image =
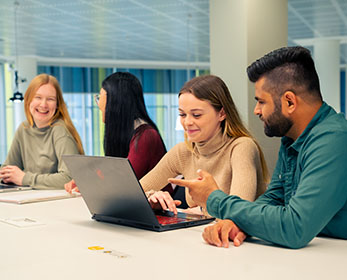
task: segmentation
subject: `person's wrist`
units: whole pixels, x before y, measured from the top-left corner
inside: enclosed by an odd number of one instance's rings
[[[210,215],[216,217],[215,213],[213,212],[217,211],[218,205],[219,204],[215,205],[215,200],[217,199],[218,201],[219,194],[218,196],[219,192],[220,192],[225,195],[227,195],[224,192],[218,189],[212,191],[209,195],[206,201],[206,203],[205,208]],[[214,209],[215,208],[217,209]]]

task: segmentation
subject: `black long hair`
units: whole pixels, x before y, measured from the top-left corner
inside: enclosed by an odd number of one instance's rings
[[[159,133],[158,129],[154,122],[150,119],[145,106],[142,87],[138,79],[130,73],[126,72],[117,72],[108,76],[102,83],[102,88],[106,91],[107,95],[105,114],[105,125],[104,146],[105,156],[128,157],[130,142],[135,133],[134,129],[134,122],[136,119],[140,119],[144,121]],[[136,133],[138,137],[144,131],[140,129]],[[163,145],[165,149],[164,142]]]

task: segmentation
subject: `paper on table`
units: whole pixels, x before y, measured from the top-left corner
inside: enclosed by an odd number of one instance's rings
[[[18,217],[16,218],[10,218],[6,219],[0,218],[0,221],[5,223],[19,227],[30,227],[40,225],[44,225],[44,223],[42,223],[33,219],[29,218],[22,217]]]
[[[77,193],[70,194],[64,190],[27,190],[29,191],[22,192],[0,193],[0,202],[6,202],[20,204],[30,203],[44,201],[60,199],[76,197],[81,195]]]

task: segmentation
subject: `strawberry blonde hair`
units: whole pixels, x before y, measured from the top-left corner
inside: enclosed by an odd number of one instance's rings
[[[64,121],[66,127],[73,137],[77,144],[78,150],[80,154],[84,154],[82,143],[79,135],[75,127],[72,122],[68,112],[67,107],[64,101],[61,89],[59,83],[56,78],[50,75],[46,74],[40,74],[35,77],[30,83],[25,93],[24,98],[24,109],[26,116],[28,122],[31,127],[34,125],[34,121],[30,111],[30,105],[38,89],[43,85],[50,84],[55,88],[56,92],[57,105],[56,112],[50,120],[48,125],[53,126],[55,122],[60,119]]]

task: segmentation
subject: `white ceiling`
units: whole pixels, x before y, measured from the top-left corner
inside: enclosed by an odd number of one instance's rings
[[[53,0],[17,0],[19,5],[15,5],[13,0],[0,0],[1,5],[0,14],[0,58],[16,57],[16,55],[39,56],[43,62],[45,57],[58,60],[79,59],[114,60],[160,61],[183,62],[189,61],[208,65],[209,59],[209,0]],[[308,43],[307,39],[329,37],[335,37],[342,40],[341,49],[341,64],[347,64],[347,0],[288,0],[288,45]]]

